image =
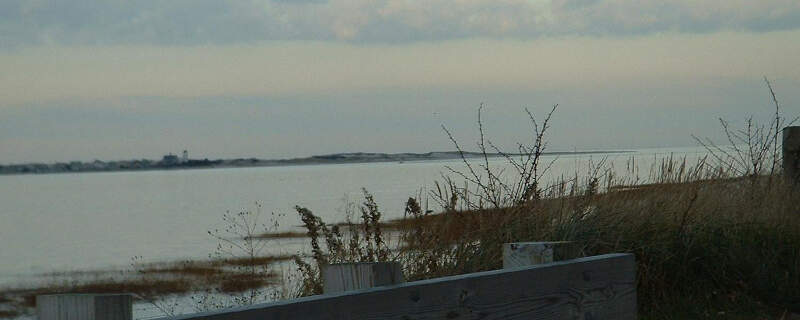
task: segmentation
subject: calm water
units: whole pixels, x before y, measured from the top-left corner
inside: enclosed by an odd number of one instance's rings
[[[360,201],[360,188],[365,187],[372,192],[387,218],[401,217],[405,199],[432,184],[446,171],[445,166],[461,167],[460,161],[433,161],[427,162],[386,163],[167,171],[0,176],[0,284],[20,282],[32,275],[48,272],[127,266],[133,256],[143,256],[145,260],[170,261],[185,258],[204,258],[215,249],[216,243],[205,231],[222,226],[221,217],[224,212],[253,208],[256,201],[262,204],[263,214],[268,216],[270,212],[285,213],[279,220],[282,230],[301,224],[292,208],[296,205],[308,207],[327,221],[341,221],[345,218],[342,209],[346,201]],[[673,154],[694,159],[703,154],[699,148],[643,149],[630,154],[559,156],[551,169],[551,176],[568,175],[586,172],[589,163],[605,158],[620,173],[626,172],[626,164],[633,157],[644,178],[654,161]],[[492,160],[493,165],[503,166],[503,159]]]

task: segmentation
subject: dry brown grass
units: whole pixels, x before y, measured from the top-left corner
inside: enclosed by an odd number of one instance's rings
[[[407,278],[421,279],[501,268],[502,243],[524,241],[574,241],[582,244],[587,255],[615,252],[635,252],[639,264],[638,273],[639,298],[643,314],[657,318],[662,312],[675,317],[676,305],[693,301],[692,308],[683,307],[687,317],[695,317],[713,308],[741,313],[743,305],[756,313],[778,310],[800,310],[800,200],[800,191],[783,184],[783,180],[760,177],[753,179],[704,179],[690,182],[651,184],[639,187],[611,188],[608,192],[594,193],[585,188],[581,191],[514,207],[445,212],[437,215],[419,215],[406,221],[396,223],[405,239],[400,260],[404,262]]]
[[[35,298],[37,295],[71,293],[134,293],[141,297],[151,297],[172,294],[178,294],[185,293],[191,290],[195,284],[189,278],[165,279],[145,279],[119,280],[110,279],[104,280],[100,280],[74,285],[59,285],[33,289],[23,294],[26,307],[35,307]]]
[[[303,238],[307,237],[306,232],[292,231],[286,231],[282,232],[275,232],[263,233],[255,236],[252,238],[259,239],[286,239],[299,238]]]
[[[539,125],[532,116],[534,141],[527,145],[520,144],[519,152],[505,155],[518,181],[507,182],[487,160],[477,165],[464,160],[465,170],[450,170],[462,183],[447,177],[429,193],[408,200],[406,207],[406,218],[385,223],[366,220],[349,228],[349,242],[336,239],[348,239],[303,208],[310,232],[316,266],[297,260],[304,280],[302,294],[313,294],[320,290],[318,268],[330,261],[369,261],[342,249],[342,242],[356,248],[370,245],[360,229],[371,232],[370,225],[400,233],[401,242],[387,259],[402,262],[407,280],[413,280],[498,269],[502,267],[502,244],[510,242],[535,241],[571,241],[580,244],[587,255],[623,252],[636,254],[640,314],[645,318],[660,319],[695,318],[778,318],[781,313],[800,312],[800,200],[800,189],[786,184],[777,167],[777,129],[769,129],[784,123],[776,108],[775,120],[767,127],[759,126],[750,118],[744,131],[734,131],[723,122],[724,130],[730,137],[733,132],[750,145],[734,147],[733,151],[711,144],[713,165],[701,159],[697,164],[669,157],[650,170],[647,180],[616,179],[601,163],[585,174],[548,186],[540,185],[540,178],[547,167],[540,167],[540,156],[546,144],[542,139],[550,115]],[[495,145],[485,139],[479,111],[480,149],[484,153]],[[429,202],[439,204],[437,215],[419,204]],[[462,150],[447,131],[457,149]],[[321,242],[316,238],[337,240]]]
[[[203,261],[158,262],[136,264],[136,271],[106,270],[93,270],[49,273],[44,276],[54,279],[50,282],[35,287],[0,290],[0,305],[6,304],[10,310],[6,311],[12,318],[28,312],[35,307],[36,295],[68,293],[132,293],[138,299],[150,302],[172,295],[187,295],[205,291],[214,287],[218,293],[234,295],[276,284],[279,275],[272,273],[251,273],[247,268],[266,266],[277,262],[291,260],[292,256],[261,256],[255,257],[226,258]]]
[[[17,317],[21,315],[18,311],[12,310],[0,310],[0,319],[5,318],[12,319]]]
[[[256,266],[269,265],[278,262],[284,261],[288,261],[293,259],[293,255],[279,255],[275,256],[248,257],[230,258],[222,260],[219,263],[230,266]]]
[[[235,274],[222,278],[218,287],[220,292],[227,293],[239,293],[251,290],[262,288],[270,284],[274,278],[276,274],[270,274],[271,278],[263,278],[261,277],[255,278],[248,274],[243,274]]]
[[[206,264],[182,264],[177,266],[157,267],[151,267],[140,270],[138,272],[143,275],[162,274],[169,274],[179,276],[206,277],[216,276],[223,273],[224,271],[216,267],[206,266]]]

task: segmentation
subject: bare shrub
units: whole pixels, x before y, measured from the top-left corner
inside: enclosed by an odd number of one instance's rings
[[[782,128],[793,125],[799,118],[788,120],[781,113],[781,108],[770,81],[765,77],[764,79],[774,106],[774,114],[768,124],[759,123],[752,115],[745,119],[743,128],[736,129],[731,127],[730,122],[721,118],[718,119],[727,139],[722,146],[708,138],[701,138],[694,136],[692,137],[709,152],[715,162],[707,164],[719,169],[731,171],[733,175],[752,178],[762,175],[772,176],[781,169],[782,161],[782,155],[779,150]]]

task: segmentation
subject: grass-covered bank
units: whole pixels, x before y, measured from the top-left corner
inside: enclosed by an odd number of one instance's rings
[[[616,252],[635,253],[638,265],[637,280],[640,317],[647,319],[727,318],[738,319],[784,319],[800,311],[800,187],[781,176],[780,134],[782,128],[794,122],[784,120],[773,92],[774,116],[770,123],[760,124],[751,118],[747,119],[743,129],[735,129],[728,122],[720,120],[728,141],[717,144],[712,140],[696,138],[709,152],[709,156],[691,163],[684,159],[666,158],[644,178],[619,178],[601,161],[587,171],[545,186],[541,178],[550,166],[541,157],[547,145],[545,136],[553,111],[540,122],[529,112],[533,129],[531,142],[505,154],[485,137],[479,108],[477,146],[480,151],[504,154],[511,171],[492,167],[488,160],[477,163],[464,161],[464,169],[454,169],[430,192],[408,199],[403,220],[382,223],[380,210],[367,191],[360,209],[361,223],[328,225],[306,208],[296,208],[306,226],[313,251],[312,259],[296,259],[303,280],[298,295],[321,294],[320,267],[328,263],[366,261],[401,261],[407,279],[416,280],[502,268],[502,243],[529,241],[572,241],[581,245],[586,256]],[[385,234],[387,227],[399,232],[399,242],[390,245]],[[458,151],[462,147],[445,128]]]
[[[638,293],[641,317],[651,319],[699,318],[780,318],[783,313],[800,312],[800,200],[800,189],[791,189],[782,179],[759,176],[751,179],[718,178],[658,183],[640,187],[611,188],[604,192],[595,192],[592,186],[563,189],[564,194],[517,206],[468,210],[449,210],[439,214],[425,214],[416,199],[409,199],[407,210],[410,218],[380,226],[371,222],[380,214],[366,209],[367,224],[354,225],[359,231],[354,237],[330,227],[324,227],[309,217],[312,240],[319,251],[314,255],[319,263],[392,260],[402,262],[407,279],[414,280],[502,268],[502,243],[523,241],[574,241],[581,244],[587,256],[621,251],[635,253],[638,265]],[[307,281],[301,293],[316,294],[321,289],[315,263],[301,266]],[[387,245],[382,234],[388,225],[399,231],[403,240],[395,249]]]

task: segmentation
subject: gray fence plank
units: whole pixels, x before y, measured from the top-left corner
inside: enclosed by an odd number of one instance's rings
[[[520,268],[491,271],[413,282],[397,285],[333,294],[329,294],[223,311],[181,316],[167,319],[220,320],[303,319],[636,319],[636,302],[635,263],[633,254],[609,254]]]
[[[132,296],[125,294],[57,294],[53,295],[41,295],[36,297],[36,309],[38,320],[128,320],[132,319]]]
[[[334,264],[323,266],[321,272],[323,283],[323,289],[324,293],[334,293],[397,284],[405,282],[402,271],[402,265],[398,262],[365,262],[363,263],[346,263]]]

